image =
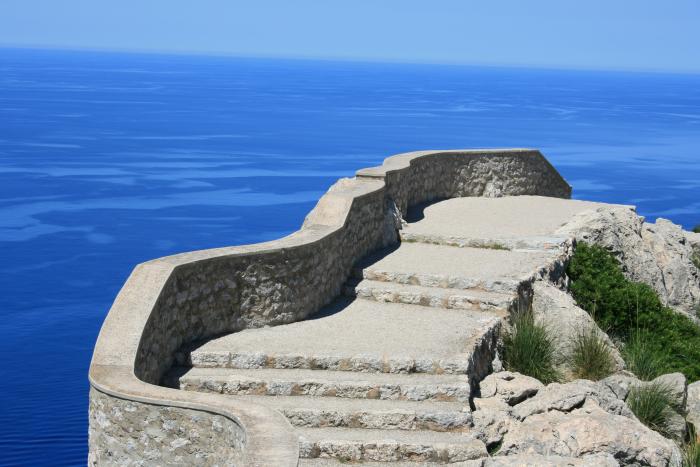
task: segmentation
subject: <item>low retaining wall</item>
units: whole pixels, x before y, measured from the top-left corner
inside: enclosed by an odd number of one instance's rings
[[[506,150],[424,151],[391,156],[379,167],[360,170],[354,179],[341,179],[319,200],[299,231],[281,239],[265,243],[192,252],[156,259],[137,266],[119,293],[103,325],[94,352],[89,375],[91,386],[89,460],[92,465],[124,464],[127,460],[147,463],[199,465],[297,465],[298,444],[290,425],[281,414],[256,404],[232,401],[223,396],[178,391],[157,385],[171,366],[177,350],[184,344],[226,332],[266,325],[277,325],[303,319],[337,297],[354,263],[374,250],[397,242],[400,219],[412,205],[437,199],[464,196],[542,195],[569,198],[572,189],[537,150],[511,149]]]

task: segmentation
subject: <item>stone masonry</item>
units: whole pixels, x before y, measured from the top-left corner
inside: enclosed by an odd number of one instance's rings
[[[532,281],[560,276],[567,243],[544,244],[527,252],[495,248],[463,248],[404,240],[398,248],[398,228],[410,209],[438,199],[466,196],[490,197],[525,195],[568,197],[571,189],[537,150],[485,150],[481,151],[426,151],[390,157],[381,167],[359,171],[357,178],[339,181],[309,214],[302,229],[285,238],[262,244],[206,250],[157,259],[138,266],[119,293],[98,338],[90,370],[91,394],[90,461],[97,465],[147,465],[154,460],[154,446],[174,448],[160,453],[162,464],[214,464],[227,461],[240,465],[297,465],[299,456],[309,459],[336,453],[338,458],[430,460],[471,459],[484,455],[484,443],[468,435],[468,395],[491,368],[496,333],[507,312],[528,302]],[[386,427],[386,411],[397,427],[414,429],[393,431],[399,439],[371,448],[365,443]],[[308,419],[326,428],[302,425],[305,396],[322,398],[313,408],[328,407],[326,416]],[[127,415],[127,407],[140,417],[181,431],[157,431]],[[350,394],[363,395],[374,404],[356,414]],[[388,404],[461,404],[461,412],[447,406],[383,407]],[[228,372],[226,390],[218,390],[218,370]],[[190,384],[191,392],[163,387],[161,383]],[[325,328],[346,329],[346,339],[335,339]],[[325,336],[325,341],[293,339],[297,328],[300,335]],[[393,339],[390,331],[400,322],[406,333]],[[264,348],[254,332],[271,333]],[[416,267],[396,267],[412,257]],[[351,421],[345,432],[341,427],[349,415]],[[197,381],[213,379],[202,389]],[[212,375],[196,376],[196,371],[210,371]],[[451,265],[458,256],[463,267]],[[351,406],[334,407],[341,400]],[[245,396],[232,394],[245,388]]]

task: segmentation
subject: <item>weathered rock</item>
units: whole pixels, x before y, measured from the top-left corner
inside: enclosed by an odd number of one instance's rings
[[[532,454],[579,457],[595,453],[608,453],[624,465],[665,466],[681,466],[681,454],[679,448],[671,441],[646,427],[634,419],[608,413],[592,400],[588,400],[583,407],[567,413],[556,411],[534,415],[527,418],[524,422],[514,425],[505,436],[499,455]]]
[[[615,370],[622,370],[625,366],[624,361],[607,334],[600,329],[592,318],[587,312],[576,305],[574,299],[568,294],[551,284],[543,281],[538,281],[533,286],[533,297],[532,310],[536,319],[545,324],[552,334],[557,337],[556,341],[561,355],[569,355],[573,343],[577,337],[583,333],[594,332],[609,345],[610,351],[615,363]]]
[[[656,224],[644,223],[642,237],[656,260],[660,271],[666,293],[660,296],[666,299],[666,303],[670,306],[690,313],[700,302],[700,272],[692,260],[694,252],[682,228],[668,220],[660,218],[656,220]]]
[[[687,391],[687,421],[691,423],[695,427],[696,433],[700,433],[700,380],[689,385]]]
[[[672,373],[659,376],[650,383],[659,385],[668,390],[669,394],[671,398],[671,402],[675,409],[681,413],[685,413],[687,400],[687,391],[688,387],[686,377],[681,373]]]
[[[693,263],[692,258],[696,244],[695,237],[668,220],[658,219],[655,224],[645,223],[643,217],[637,215],[632,207],[618,206],[605,206],[594,210],[580,213],[556,232],[562,235],[570,235],[581,241],[597,244],[609,250],[620,260],[623,271],[630,280],[647,283],[658,293],[663,303],[679,311],[689,315],[700,302],[700,271]]]
[[[598,383],[605,386],[609,389],[621,400],[625,400],[631,388],[642,385],[644,383],[630,372],[619,372],[600,381]]]
[[[556,456],[548,456],[533,454],[522,454],[524,455],[498,456],[484,460],[483,467],[560,467],[564,466],[571,467],[616,467],[620,465],[610,454],[595,454],[579,458]]]
[[[537,395],[514,407],[512,411],[515,418],[522,420],[537,414],[553,411],[564,412],[569,412],[584,405],[587,399],[595,401],[599,407],[612,414],[628,417],[633,417],[632,413],[623,401],[619,400],[615,394],[606,386],[586,380],[577,380],[565,384],[553,383],[539,391]]]
[[[472,400],[475,408],[475,410],[498,410],[507,412],[510,411],[511,407],[506,401],[498,397],[489,397],[487,398],[475,398]]]
[[[666,416],[666,424],[667,436],[680,443],[685,440],[687,432],[687,426],[685,418],[669,407]]]
[[[684,375],[680,373],[673,373],[660,376],[652,381],[641,381],[628,372],[613,375],[600,381],[598,384],[609,389],[621,400],[626,400],[631,390],[636,387],[647,387],[653,385],[657,385],[667,390],[670,396],[672,407],[668,407],[667,420],[667,428],[671,438],[680,441],[684,439],[687,431],[685,419],[682,416],[685,412],[687,397],[687,388],[686,379]]]
[[[650,385],[658,385],[668,390],[674,408],[681,413],[685,413],[687,404],[689,387],[685,376],[681,373],[673,373],[662,375],[651,381],[641,381],[636,376],[629,372],[623,371],[610,376],[598,382],[598,384],[606,387],[612,391],[619,399],[625,400],[631,389],[635,387],[642,387]]]
[[[538,380],[529,376],[524,375],[514,372],[504,371],[488,375],[480,384],[480,389],[482,398],[497,396],[505,401],[508,405],[515,405],[534,395],[545,386]]]
[[[485,443],[488,448],[496,445],[502,441],[503,437],[508,431],[514,421],[507,411],[492,409],[483,409],[472,412],[473,433],[475,437]]]

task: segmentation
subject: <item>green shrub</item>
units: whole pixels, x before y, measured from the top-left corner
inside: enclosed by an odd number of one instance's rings
[[[662,304],[655,291],[645,284],[632,282],[625,278],[615,258],[604,249],[598,246],[579,243],[567,269],[567,273],[571,279],[571,291],[578,304],[592,315],[600,327],[624,342],[631,341],[635,334],[643,334],[647,351],[656,353],[661,361],[661,371],[665,373],[678,371],[684,373],[691,382],[700,379],[700,327],[687,317],[675,312]]]
[[[626,400],[627,405],[642,423],[666,437],[671,437],[668,426],[669,416],[672,412],[671,403],[671,391],[666,387],[659,384],[653,383],[648,385],[637,387],[631,389]]]
[[[650,344],[652,337],[641,333],[637,333],[624,345],[622,354],[627,366],[627,369],[643,380],[651,380],[663,374],[666,363],[667,356],[657,350]]]
[[[655,291],[645,284],[629,282],[624,276],[615,258],[604,249],[596,245],[579,244],[567,270],[571,281],[571,291],[579,306],[593,314],[600,327],[624,339],[628,338],[630,332],[638,327],[640,317],[643,321],[647,315],[658,313],[663,307]],[[644,311],[641,315],[638,310]]]
[[[511,330],[504,335],[503,344],[504,364],[506,369],[524,374],[535,378],[546,384],[560,380],[560,376],[556,368],[556,350],[555,339],[549,330],[541,324],[536,322],[533,315],[529,310],[515,314],[511,321]]]
[[[577,334],[573,340],[570,354],[568,358],[568,364],[573,376],[577,378],[596,381],[605,378],[614,372],[615,368],[615,363],[612,354],[611,349],[607,343],[593,327],[588,330]]]
[[[700,233],[700,224],[697,225],[691,230],[696,233]]]

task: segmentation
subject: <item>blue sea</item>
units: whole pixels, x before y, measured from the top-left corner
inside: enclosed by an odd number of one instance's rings
[[[96,335],[115,295],[135,264],[156,257],[191,250],[270,240],[294,231],[322,193],[339,177],[352,176],[356,169],[376,165],[392,153],[435,148],[533,147],[541,149],[573,186],[575,198],[636,205],[651,220],[661,215],[689,228],[700,222],[700,75],[683,75],[286,60],[0,49],[0,465],[84,465],[87,452],[87,371]]]

